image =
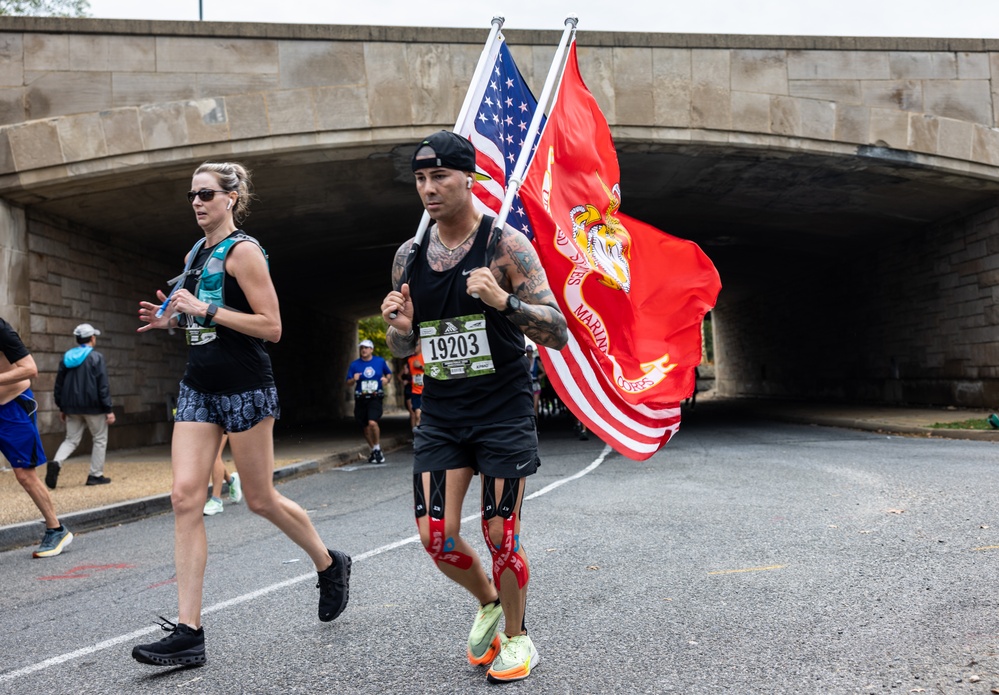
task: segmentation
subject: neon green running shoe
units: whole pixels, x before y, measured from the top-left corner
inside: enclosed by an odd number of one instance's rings
[[[499,599],[480,607],[468,638],[467,647],[467,655],[469,663],[473,665],[481,665],[491,662],[499,652],[501,646],[499,637],[497,633],[497,627],[503,612]]]
[[[203,516],[210,516],[222,513],[224,510],[224,506],[222,500],[217,497],[213,496],[207,500],[203,510]]]
[[[234,472],[230,475],[229,490],[228,494],[230,502],[237,503],[241,502],[243,498],[243,494],[241,486],[241,480],[237,472]]]
[[[496,657],[487,673],[487,679],[492,682],[505,682],[521,680],[528,677],[533,669],[539,662],[539,655],[529,636],[525,634],[512,637],[504,641],[498,656]]]

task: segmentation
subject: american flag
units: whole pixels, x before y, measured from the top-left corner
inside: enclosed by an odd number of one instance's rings
[[[515,63],[503,36],[499,33],[487,59],[490,69],[476,89],[471,102],[476,107],[469,109],[465,119],[456,132],[470,139],[477,152],[477,170],[491,179],[477,182],[473,188],[476,206],[480,212],[497,215],[504,201],[507,184],[523,146],[537,103]],[[515,198],[506,223],[533,239],[533,232],[519,198]]]

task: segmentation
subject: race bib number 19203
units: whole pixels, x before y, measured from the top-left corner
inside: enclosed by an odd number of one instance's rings
[[[424,372],[426,376],[439,380],[466,378],[490,374],[495,372],[486,330],[485,318],[483,314],[471,315],[423,322],[419,324],[422,355],[424,362]]]

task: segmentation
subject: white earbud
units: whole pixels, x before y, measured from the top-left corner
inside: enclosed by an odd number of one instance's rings
[[[233,202],[230,198],[230,200],[226,209],[229,210],[232,208]]]
[[[467,184],[466,188],[471,189],[473,185],[473,178],[471,177],[467,177]]]

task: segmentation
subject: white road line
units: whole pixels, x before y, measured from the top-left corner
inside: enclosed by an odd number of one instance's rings
[[[571,476],[556,481],[538,491],[526,496],[525,500],[530,500],[545,494],[565,484],[581,477],[587,474],[598,467],[612,451],[610,446],[606,445],[599,457],[586,468]]]
[[[161,630],[160,626],[151,626],[39,662],[5,674],[0,674],[0,683],[11,681],[24,676],[128,642],[132,641]],[[203,615],[214,613],[261,597],[305,581],[315,580],[317,574],[313,571],[213,605],[202,610]],[[568,477],[558,480],[527,496],[525,500],[534,499],[583,476],[596,469],[613,450],[606,445],[598,458],[582,470]],[[415,542],[419,542],[419,534],[411,536],[379,547],[353,557],[353,563],[365,560]],[[462,518],[463,523],[479,518],[479,513]]]

